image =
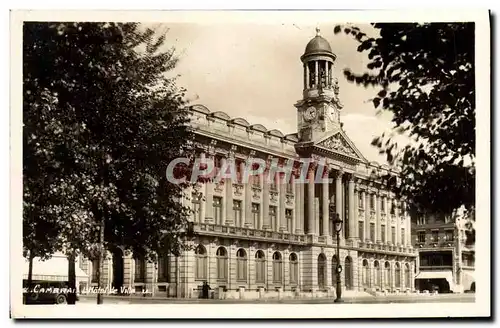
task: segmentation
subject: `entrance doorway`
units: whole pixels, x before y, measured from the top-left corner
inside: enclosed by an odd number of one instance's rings
[[[117,248],[115,248],[112,254],[113,266],[113,287],[116,288],[118,293],[120,293],[122,286],[123,288],[124,280],[124,268],[123,253],[121,249]]]

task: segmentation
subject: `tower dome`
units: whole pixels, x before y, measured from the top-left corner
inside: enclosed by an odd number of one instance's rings
[[[319,28],[316,28],[316,36],[312,39],[310,40],[305,49],[305,51],[303,57],[307,57],[313,55],[321,55],[334,56],[330,45],[328,41],[320,35],[320,31]]]

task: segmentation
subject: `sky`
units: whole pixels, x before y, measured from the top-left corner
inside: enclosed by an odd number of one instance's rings
[[[370,144],[373,138],[391,129],[391,113],[376,111],[371,101],[379,90],[371,88],[367,89],[349,82],[344,77],[342,71],[347,67],[357,73],[365,72],[368,61],[367,54],[356,52],[358,43],[351,37],[341,34],[334,35],[333,30],[335,23],[312,25],[288,24],[262,24],[248,23],[214,24],[172,23],[151,25],[159,32],[167,31],[166,45],[175,47],[180,61],[173,72],[179,75],[178,84],[186,88],[193,104],[202,104],[212,111],[223,111],[231,117],[242,117],[252,124],[262,124],[268,129],[278,129],[285,134],[297,132],[297,113],[294,104],[302,98],[303,80],[303,68],[300,59],[308,42],[316,35],[316,27],[320,27],[321,35],[329,41],[333,52],[337,57],[334,66],[334,75],[338,78],[340,91],[339,96],[344,106],[341,113],[341,121],[348,136],[369,161],[375,161],[381,164],[386,163],[385,155],[378,155],[378,149]],[[356,25],[370,34],[375,32],[369,25]]]

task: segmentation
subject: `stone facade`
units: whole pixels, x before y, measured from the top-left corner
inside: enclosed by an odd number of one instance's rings
[[[331,183],[317,182],[314,177],[319,173],[310,169],[306,183],[295,183],[294,178],[284,183],[273,183],[265,180],[263,175],[246,183],[227,178],[221,183],[200,184],[186,191],[185,205],[191,206],[195,212],[191,219],[197,236],[192,250],[185,252],[178,258],[171,256],[161,264],[148,264],[144,274],[135,272],[143,267],[130,255],[120,251],[110,254],[104,265],[103,283],[110,288],[114,281],[139,293],[144,287],[157,294],[181,297],[198,297],[201,284],[206,280],[215,292],[215,297],[244,298],[305,296],[334,296],[337,237],[329,213],[329,204],[335,204],[335,210],[344,221],[340,237],[340,264],[344,267],[340,279],[345,292],[400,292],[413,291],[416,253],[411,244],[411,231],[410,218],[404,210],[404,204],[385,188],[377,177],[384,174],[397,176],[398,172],[386,166],[367,161],[343,131],[340,116],[342,105],[338,97],[338,84],[333,75],[334,56],[327,41],[318,34],[307,46],[302,59],[304,70],[304,87],[303,98],[297,102],[297,133],[286,135],[277,130],[270,130],[259,124],[252,125],[243,118],[232,118],[220,111],[213,112],[201,105],[192,106],[192,125],[196,132],[197,149],[200,157],[214,162],[218,170],[228,161],[243,171],[250,159],[257,158],[270,163],[275,159],[282,161],[311,158],[324,164],[323,176],[333,179]],[[123,278],[116,279],[112,272],[122,267]],[[92,276],[91,263],[86,263],[87,272]]]

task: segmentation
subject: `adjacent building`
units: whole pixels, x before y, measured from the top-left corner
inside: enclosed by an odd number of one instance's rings
[[[210,110],[202,105],[192,106],[192,125],[196,131],[199,157],[213,160],[218,169],[228,160],[243,170],[249,158],[258,158],[268,162],[312,158],[316,161],[325,163],[323,176],[331,178],[333,183],[319,183],[313,178],[318,174],[314,169],[308,170],[306,183],[297,183],[293,178],[284,184],[278,180],[266,181],[263,176],[255,177],[246,184],[239,179],[227,179],[221,183],[200,184],[189,190],[183,202],[195,210],[192,219],[196,236],[192,250],[185,252],[179,257],[161,253],[159,263],[148,263],[128,252],[111,249],[103,267],[103,286],[110,288],[125,287],[131,291],[151,293],[176,297],[198,297],[201,284],[206,281],[217,294],[229,297],[254,298],[296,294],[333,295],[337,277],[334,271],[339,261],[343,268],[341,275],[342,287],[346,293],[405,292],[414,290],[417,251],[412,247],[410,218],[403,202],[383,186],[378,176],[385,174],[397,176],[398,172],[387,166],[367,161],[342,129],[339,90],[333,69],[336,58],[327,40],[320,36],[319,32],[308,44],[300,59],[303,70],[303,93],[296,105],[297,133],[285,135],[281,131],[248,122],[243,117],[231,117],[223,112]],[[340,257],[336,256],[336,234],[328,211],[331,203],[344,222],[340,240]],[[97,285],[94,261],[82,260],[80,265],[89,275],[88,285]]]
[[[430,291],[437,290],[440,292],[454,292],[475,291],[475,280],[474,276],[475,264],[475,245],[467,243],[466,233],[467,229],[467,224],[471,219],[460,214],[454,213],[451,215],[425,215],[415,221],[412,228],[412,235],[413,243],[418,250],[416,284],[416,288],[422,291],[426,290]]]

